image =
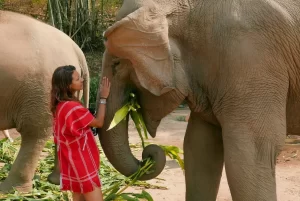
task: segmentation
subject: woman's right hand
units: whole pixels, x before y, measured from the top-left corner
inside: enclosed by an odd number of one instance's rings
[[[99,105],[97,115],[95,119],[91,122],[90,122],[89,126],[91,127],[95,127],[100,128],[102,127],[104,123],[105,113],[105,104],[98,103],[101,105]],[[103,77],[102,82],[101,80],[101,85],[99,91],[100,89],[100,98],[105,98],[105,99],[109,96],[110,92],[110,87],[111,85],[107,77]]]
[[[107,98],[109,95],[110,91],[110,87],[111,85],[107,77],[103,77],[100,88],[100,98]]]

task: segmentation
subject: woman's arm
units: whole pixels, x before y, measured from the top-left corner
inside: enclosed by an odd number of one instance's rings
[[[103,126],[104,122],[106,107],[106,100],[109,95],[110,91],[110,83],[108,79],[109,78],[103,77],[102,82],[102,86],[100,90],[100,100],[98,109],[96,118],[88,125],[91,127],[95,127],[100,128]]]

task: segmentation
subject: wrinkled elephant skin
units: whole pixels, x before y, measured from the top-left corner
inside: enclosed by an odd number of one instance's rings
[[[50,111],[50,100],[51,80],[53,72],[58,66],[67,65],[74,65],[83,76],[85,80],[84,89],[84,98],[87,106],[88,102],[89,86],[89,75],[85,57],[79,47],[64,33],[53,27],[27,16],[11,12],[4,11],[0,11],[0,89],[1,93],[0,98],[0,130],[15,128],[21,134],[22,140],[20,149],[16,159],[13,164],[7,178],[0,185],[0,192],[7,192],[15,188],[20,191],[27,192],[32,189],[32,181],[39,157],[46,141],[52,137],[52,119]],[[59,183],[59,169],[56,163],[55,171],[47,178],[53,183]]]
[[[291,0],[275,1],[262,1],[180,0],[125,0],[117,16],[117,22],[104,32],[106,49],[103,59],[102,74],[112,80],[112,89],[107,105],[107,116],[104,128],[99,132],[103,149],[109,160],[121,173],[128,175],[137,169],[139,162],[131,153],[128,143],[128,123],[124,121],[112,130],[106,131],[115,113],[124,103],[130,90],[137,94],[148,131],[154,136],[160,120],[177,107],[183,100],[187,101],[191,110],[184,141],[184,153],[187,201],[209,201],[216,200],[224,164],[233,201],[277,201],[276,194],[275,170],[276,158],[287,134],[300,135],[300,115],[296,114],[300,107],[300,53],[300,22],[297,14],[300,10],[300,2]],[[148,175],[147,180],[156,176],[160,169],[154,175]],[[163,164],[164,160],[156,160],[157,165]]]

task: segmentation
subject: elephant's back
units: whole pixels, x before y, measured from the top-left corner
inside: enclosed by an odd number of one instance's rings
[[[77,46],[68,36],[59,30],[51,26],[27,16],[12,12],[0,11],[0,78],[5,79],[26,80],[31,79],[48,81],[53,72],[58,66],[70,64],[72,65],[79,66],[78,57],[74,47]]]
[[[31,97],[39,97],[40,101],[48,100],[51,87],[51,80],[53,72],[58,66],[67,65],[75,65],[79,70],[80,64],[80,60],[83,55],[78,55],[78,46],[65,34],[59,30],[51,26],[27,16],[10,12],[0,11],[0,89],[2,97],[9,97],[13,96],[17,99],[25,99]]]

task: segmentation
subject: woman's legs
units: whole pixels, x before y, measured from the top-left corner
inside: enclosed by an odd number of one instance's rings
[[[94,191],[87,193],[83,194],[83,195],[85,199],[85,201],[103,201],[103,197],[101,188],[100,187],[96,187]]]
[[[73,201],[85,201],[83,194],[79,193],[73,193]]]

